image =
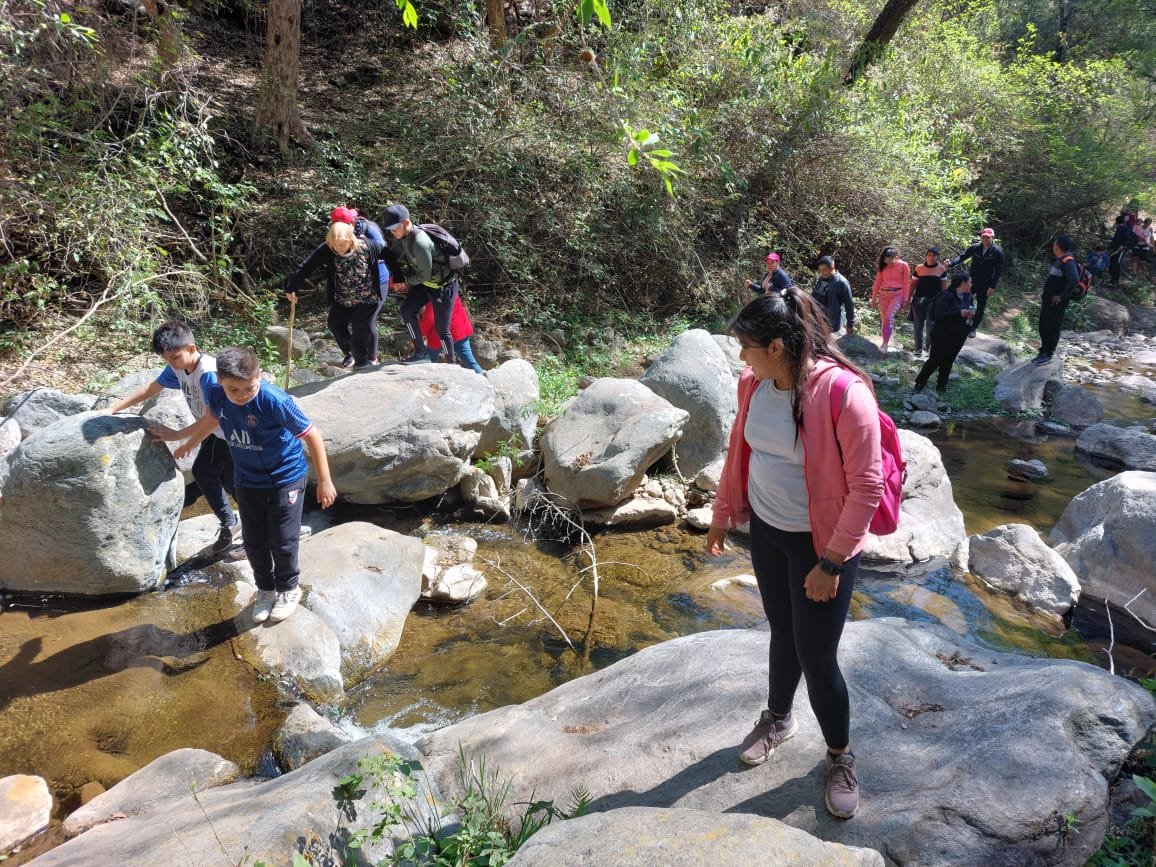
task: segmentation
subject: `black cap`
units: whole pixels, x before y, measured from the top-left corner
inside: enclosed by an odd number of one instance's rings
[[[410,215],[408,210],[404,205],[396,204],[392,204],[385,209],[384,215],[382,220],[383,228],[388,231],[393,229],[405,221],[410,219]]]
[[[931,253],[938,255],[940,254],[940,249],[936,246],[932,245],[927,248],[926,252]]]

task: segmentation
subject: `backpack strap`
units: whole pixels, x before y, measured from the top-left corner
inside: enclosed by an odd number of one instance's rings
[[[847,390],[856,377],[851,371],[843,370],[837,377],[830,391],[830,403],[833,425],[837,426],[843,403],[844,403]]]

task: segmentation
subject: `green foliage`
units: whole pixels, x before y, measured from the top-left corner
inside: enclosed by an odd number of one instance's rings
[[[520,442],[520,435],[510,437],[500,441],[497,448],[494,452],[481,455],[474,462],[477,467],[488,473],[493,469],[495,459],[509,458],[516,469],[523,463],[522,451],[530,446]]]
[[[483,759],[473,762],[460,753],[460,795],[449,808],[456,821],[443,824],[431,791],[422,784],[422,765],[388,753],[364,758],[359,763],[360,772],[341,779],[333,793],[343,816],[351,819],[357,817],[358,804],[371,786],[382,794],[368,805],[372,823],[366,830],[353,834],[348,846],[353,851],[391,836],[395,840],[394,851],[382,864],[403,865],[423,864],[433,867],[499,867],[507,862],[527,839],[554,820],[584,815],[592,799],[584,789],[575,789],[569,807],[563,811],[551,801],[536,800],[520,805],[509,804],[512,780],[501,781],[496,773],[489,772]],[[513,823],[507,819],[508,807],[523,807]]]

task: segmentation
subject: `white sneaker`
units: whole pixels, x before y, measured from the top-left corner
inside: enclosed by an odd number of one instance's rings
[[[302,595],[300,587],[285,591],[276,593],[276,601],[269,616],[270,622],[275,623],[281,622],[290,616],[297,607]]]
[[[271,613],[274,609],[279,596],[275,591],[268,591],[259,589],[253,602],[252,615],[254,622],[258,623],[262,623],[269,619]]]

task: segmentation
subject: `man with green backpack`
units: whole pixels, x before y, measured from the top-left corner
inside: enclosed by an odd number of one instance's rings
[[[429,363],[426,345],[420,329],[419,318],[422,309],[428,303],[433,306],[436,330],[448,363],[456,363],[451,327],[452,310],[460,289],[460,269],[469,263],[468,256],[457,241],[446,231],[435,224],[414,224],[405,205],[393,204],[386,208],[382,224],[389,237],[389,247],[408,287],[408,293],[400,311],[407,332],[414,346],[413,352],[403,363],[408,364]]]

